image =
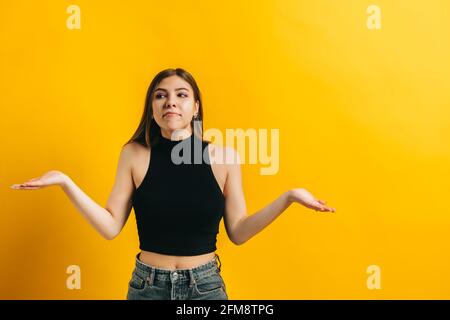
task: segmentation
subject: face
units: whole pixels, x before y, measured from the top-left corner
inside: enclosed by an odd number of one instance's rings
[[[162,79],[154,92],[152,99],[153,115],[154,119],[160,127],[163,136],[170,139],[172,134],[175,130],[179,130],[183,129],[192,134],[192,130],[190,126],[193,116],[197,114],[199,110],[199,102],[194,100],[194,94],[190,84],[183,79],[176,75]]]

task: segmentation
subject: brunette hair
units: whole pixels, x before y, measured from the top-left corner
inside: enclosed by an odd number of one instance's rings
[[[161,133],[161,129],[152,116],[153,112],[152,107],[152,101],[154,94],[154,92],[160,82],[165,78],[175,75],[180,77],[191,85],[194,95],[194,102],[199,101],[199,109],[197,117],[190,122],[192,134],[196,134],[203,141],[203,111],[201,95],[200,91],[195,80],[191,74],[182,68],[170,68],[159,72],[153,79],[150,84],[147,93],[143,113],[139,124],[135,132],[129,140],[123,146],[133,142],[137,142],[146,147],[152,147],[160,141]]]

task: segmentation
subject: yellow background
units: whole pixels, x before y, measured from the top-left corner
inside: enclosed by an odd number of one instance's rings
[[[290,188],[303,187],[338,210],[333,214],[317,213],[295,203],[267,228],[242,246],[232,245],[221,222],[217,246],[230,299],[369,299],[450,298],[449,224],[450,156],[450,2],[437,0],[419,1],[307,1],[293,0],[271,1],[0,1],[1,112],[1,149],[0,299],[124,299],[138,249],[138,239],[133,211],[122,233],[112,241],[104,240],[83,218],[58,186],[25,192],[8,188],[12,183],[20,183],[53,169],[65,172],[95,201],[104,206],[111,190],[120,149],[138,126],[148,85],[158,71],[171,67],[183,67],[194,75],[204,96],[205,129],[247,128],[280,130],[280,171],[274,176],[259,176],[260,165],[243,165],[243,182],[249,215],[257,211]],[[81,266],[81,290],[66,289],[66,267],[72,264]],[[368,30],[366,7],[373,3],[381,7],[381,30]],[[81,8],[81,30],[68,30],[66,8],[73,3]],[[381,267],[381,290],[369,290],[366,285],[368,265]]]

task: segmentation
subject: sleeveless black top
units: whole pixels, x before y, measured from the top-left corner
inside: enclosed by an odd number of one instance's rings
[[[149,165],[145,177],[132,196],[132,202],[135,213],[141,250],[150,251],[163,254],[182,256],[190,256],[208,253],[216,251],[216,237],[219,232],[219,224],[224,214],[225,198],[212,170],[208,150],[209,142],[202,140],[193,133],[187,138],[180,140],[171,140],[161,136],[159,142],[151,149]]]

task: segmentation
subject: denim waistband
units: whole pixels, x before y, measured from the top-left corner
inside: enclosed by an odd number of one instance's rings
[[[138,276],[152,284],[154,280],[165,281],[171,281],[175,280],[182,281],[189,281],[192,283],[203,277],[205,277],[216,274],[220,272],[221,264],[219,255],[216,253],[214,258],[206,263],[193,268],[187,269],[178,269],[172,270],[159,268],[146,264],[139,259],[140,253],[136,255],[135,271]]]

